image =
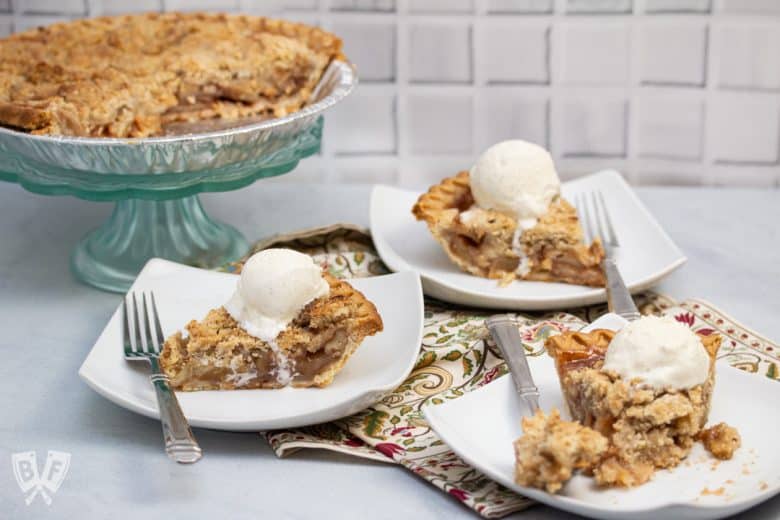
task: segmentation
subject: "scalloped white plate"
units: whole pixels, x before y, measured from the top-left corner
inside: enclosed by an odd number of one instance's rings
[[[377,186],[371,195],[370,221],[374,242],[383,261],[394,271],[411,270],[420,273],[425,293],[442,300],[465,305],[503,309],[528,310],[556,309],[606,302],[606,291],[602,289],[567,284],[523,281],[516,281],[505,287],[500,287],[496,281],[474,276],[462,271],[452,262],[430,234],[425,223],[416,221],[410,211],[420,193],[384,186]],[[603,193],[621,245],[617,261],[624,279],[632,292],[638,292],[650,287],[685,262],[686,258],[637,197],[617,171],[607,170],[563,183],[562,194],[571,200],[573,195],[580,192],[598,190]]]
[[[520,424],[525,407],[517,395],[508,375],[459,398],[439,405],[429,405],[422,409],[429,424],[449,447],[468,463],[494,480],[523,495],[556,508],[592,518],[650,520],[671,518],[688,520],[721,518],[739,513],[777,494],[780,490],[780,453],[776,448],[777,433],[780,429],[780,418],[775,409],[780,385],[761,376],[748,374],[723,363],[718,363],[717,377],[708,425],[723,421],[738,428],[743,443],[732,460],[717,463],[698,442],[688,458],[677,468],[657,472],[652,481],[633,489],[599,489],[589,477],[576,475],[555,495],[537,489],[520,486],[514,482],[514,462],[513,441],[523,433]],[[540,404],[544,411],[556,407],[568,418],[553,360],[545,355],[529,358],[529,364],[541,395]],[[608,313],[583,330],[598,328],[619,329],[626,321]],[[717,494],[702,494],[705,488],[711,491],[723,490]]]
[[[256,431],[294,427],[330,421],[353,414],[375,403],[403,382],[416,361],[421,342],[423,323],[423,302],[419,277],[411,271],[348,281],[375,304],[384,322],[384,330],[377,335],[367,338],[348,361],[331,385],[325,388],[286,388],[274,390],[252,390],[177,392],[181,406],[192,426],[235,431]],[[130,290],[154,290],[164,332],[167,337],[193,319],[201,319],[211,309],[222,305],[234,291],[238,276],[194,268],[160,259],[152,259],[145,266]],[[148,368],[141,363],[128,364],[122,357],[120,311],[118,307],[79,370],[80,377],[98,393],[122,407],[152,418],[159,418],[155,395],[148,378]]]

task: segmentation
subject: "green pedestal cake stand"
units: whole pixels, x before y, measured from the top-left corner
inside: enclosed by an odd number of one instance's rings
[[[203,268],[215,267],[238,258],[248,251],[248,242],[234,227],[211,219],[204,210],[197,194],[202,192],[225,191],[243,187],[259,179],[283,174],[293,169],[301,159],[317,152],[320,144],[322,119],[295,137],[283,153],[249,164],[232,165],[231,169],[219,168],[198,172],[184,172],[150,175],[109,175],[90,172],[79,172],[78,179],[68,179],[64,172],[58,175],[44,165],[24,161],[27,168],[46,170],[45,180],[40,174],[0,173],[0,179],[17,182],[31,192],[48,195],[71,195],[88,200],[117,202],[109,219],[98,228],[90,232],[77,244],[71,256],[71,267],[74,274],[85,283],[110,291],[125,292],[149,258],[159,257]]]

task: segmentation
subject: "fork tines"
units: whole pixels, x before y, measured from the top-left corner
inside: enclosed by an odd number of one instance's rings
[[[592,192],[580,193],[575,196],[574,201],[586,240],[591,243],[597,236],[606,244],[618,246],[619,244],[602,192]]]
[[[145,292],[140,294],[143,310],[143,317],[137,301],[136,292],[131,292],[129,305],[127,295],[123,300],[122,307],[123,319],[122,323],[125,357],[145,357],[158,355],[164,342],[164,338],[154,295],[151,291],[148,296]],[[148,300],[151,300],[151,313],[149,309]]]

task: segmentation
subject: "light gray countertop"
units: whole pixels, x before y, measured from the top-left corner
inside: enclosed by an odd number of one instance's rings
[[[79,366],[116,306],[119,297],[77,283],[68,271],[68,254],[77,240],[109,214],[111,205],[29,194],[16,185],[0,183],[0,411],[0,518],[230,518],[312,518],[316,516],[349,518],[477,518],[470,510],[402,468],[309,450],[279,461],[258,435],[196,430],[206,457],[195,466],[177,466],[163,455],[159,423],[124,410],[95,394],[76,375]],[[780,191],[720,189],[641,188],[638,193],[690,260],[657,288],[678,299],[694,296],[709,300],[753,329],[780,341]],[[250,238],[340,221],[368,225],[368,186],[291,185],[259,182],[238,192],[204,195],[204,203],[212,216],[237,225]],[[27,507],[12,474],[11,453],[36,449],[41,465],[47,449],[72,452],[70,472],[49,508],[39,500]],[[745,515],[754,520],[780,517],[780,496]],[[572,518],[565,514],[539,506],[520,514],[516,518]]]

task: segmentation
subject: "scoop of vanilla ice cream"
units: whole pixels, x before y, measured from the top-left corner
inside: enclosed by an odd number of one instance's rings
[[[288,249],[267,249],[253,255],[245,263],[234,294],[224,306],[227,311],[248,333],[265,341],[273,341],[309,302],[328,294],[329,288],[327,281],[323,278],[321,269],[310,256]]]
[[[659,389],[685,389],[704,383],[708,376],[710,361],[709,355],[697,335],[686,326],[669,317],[646,316],[629,323],[614,336],[607,350],[603,369],[617,372],[624,380],[641,379],[643,384]]]
[[[534,220],[546,213],[551,201],[560,191],[560,182],[551,156],[543,147],[521,140],[508,140],[496,144],[487,149],[478,159],[470,171],[470,185],[476,204],[483,209],[491,209],[505,213],[520,221]]]

